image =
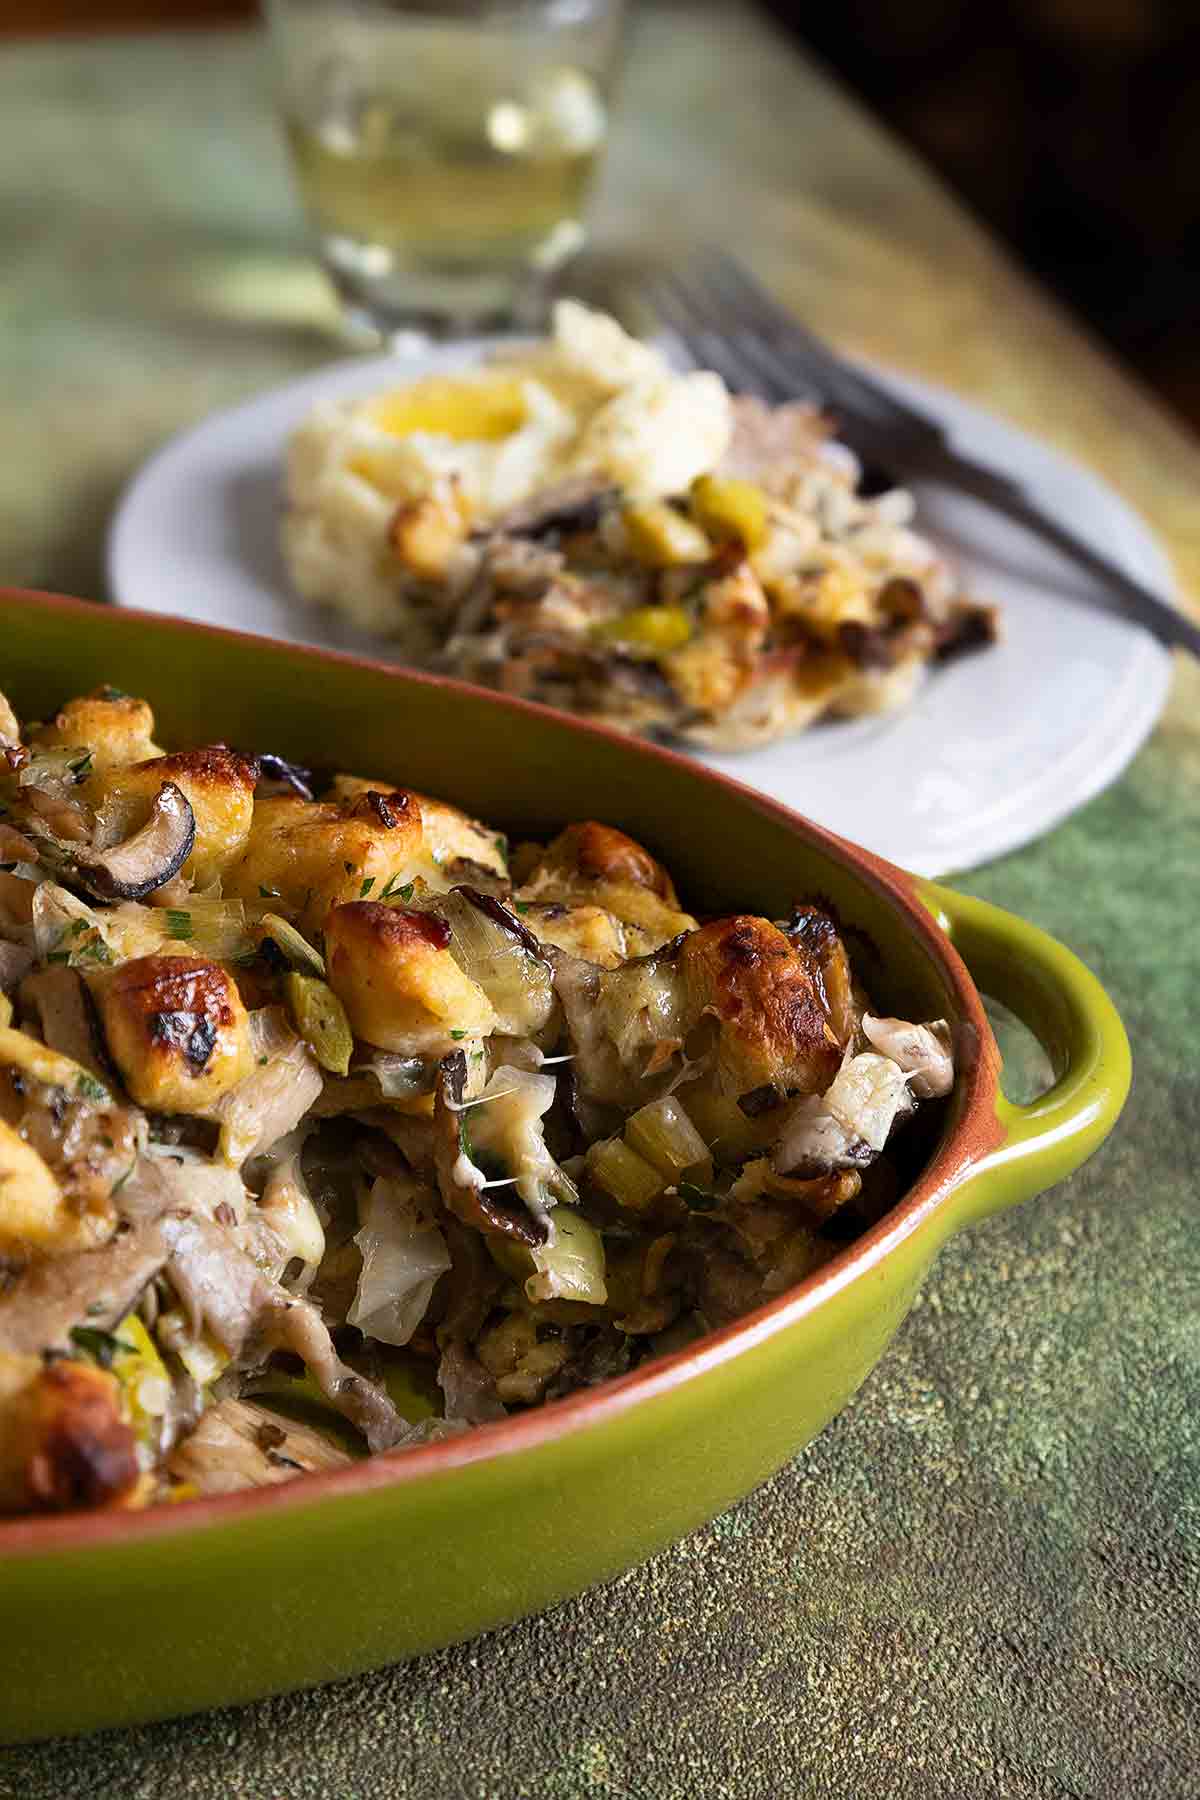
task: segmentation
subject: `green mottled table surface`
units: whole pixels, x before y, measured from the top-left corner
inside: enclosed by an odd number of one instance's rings
[[[1040,844],[974,873],[961,885],[1031,917],[1075,947],[1111,987],[1135,1044],[1136,1086],[1119,1133],[1073,1182],[950,1246],[883,1365],[843,1416],[771,1483],[686,1542],[604,1589],[481,1641],[307,1695],[81,1741],[0,1751],[0,1795],[16,1800],[362,1800],[462,1796],[677,1800],[786,1796],[1139,1800],[1200,1794],[1200,1229],[1198,1210],[1200,678],[1180,666],[1168,715],[1124,778]],[[309,262],[249,38],[183,35],[4,47],[0,64],[0,574],[7,581],[100,595],[104,524],[120,486],[145,454],[180,425],[335,354],[330,301]],[[619,127],[601,194],[591,280],[737,220],[738,246],[817,323],[856,347],[957,387],[1084,457],[1138,504],[1169,544],[1185,588],[1200,589],[1200,449],[1015,272],[928,176],[747,9],[639,8]],[[63,1679],[82,1681],[107,1646],[74,1642],[63,1621]]]

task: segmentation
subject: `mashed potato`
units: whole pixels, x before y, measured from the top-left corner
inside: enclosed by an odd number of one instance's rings
[[[628,336],[615,320],[566,299],[556,305],[550,339],[461,376],[427,378],[378,396],[318,406],[295,432],[288,447],[283,550],[294,586],[306,600],[333,605],[360,625],[398,639],[411,655],[426,655],[439,641],[437,605],[456,599],[473,572],[466,534],[540,491],[578,475],[606,476],[632,496],[656,497],[685,491],[695,478],[719,465],[732,433],[731,397],[717,374],[673,372],[657,350]],[[421,544],[420,554],[400,560],[393,554],[397,529]],[[414,569],[428,568],[429,595],[414,586]]]

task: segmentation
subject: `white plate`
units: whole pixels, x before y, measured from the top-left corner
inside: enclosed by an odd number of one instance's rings
[[[1147,736],[1166,701],[1170,655],[1139,628],[1095,609],[1079,598],[1081,580],[1059,557],[972,503],[927,487],[918,491],[921,523],[955,550],[976,594],[999,602],[1005,623],[1002,645],[932,672],[910,710],[897,716],[824,723],[795,738],[745,754],[701,754],[701,760],[735,775],[821,823],[920,874],[942,874],[970,868],[1041,835],[1111,783]],[[437,349],[418,359],[382,356],[339,362],[210,418],[170,442],[139,474],[123,496],[109,540],[109,581],[117,602],[308,644],[387,654],[378,641],[291,597],[277,546],[283,449],[289,433],[317,400],[366,393],[432,368],[453,367],[477,358],[487,346],[477,343]],[[1145,525],[1116,494],[1086,469],[947,391],[889,374],[895,389],[941,419],[961,446],[1022,478],[1029,492],[1137,577],[1164,594],[1170,592],[1170,565]]]

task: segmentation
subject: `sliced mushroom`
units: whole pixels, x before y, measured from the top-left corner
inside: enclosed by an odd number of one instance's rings
[[[117,1235],[101,1248],[35,1260],[8,1289],[0,1290],[0,1349],[16,1353],[41,1354],[44,1350],[69,1348],[71,1328],[81,1324],[110,1331],[134,1305],[145,1286],[158,1274],[167,1259],[168,1247],[156,1219],[146,1219]]]
[[[471,1160],[469,1135],[466,1122],[470,1114],[464,1107],[467,1067],[465,1053],[459,1050],[442,1060],[435,1095],[434,1129],[435,1143],[435,1164],[440,1192],[448,1209],[465,1223],[485,1232],[497,1232],[531,1247],[545,1243],[549,1234],[545,1222],[534,1217],[506,1186],[495,1198],[485,1190],[486,1174]]]
[[[34,965],[35,958],[32,950],[24,946],[0,941],[0,993],[6,994],[15,990]]]
[[[273,753],[257,753],[255,757],[259,770],[259,791],[265,795],[276,793],[293,793],[308,801],[314,798],[312,784],[312,771]]]
[[[36,1014],[42,1040],[51,1049],[67,1057],[107,1086],[113,1086],[114,1077],[103,1051],[103,1043],[94,1004],[78,970],[59,964],[42,969],[26,977],[20,988],[20,1002]]]
[[[195,842],[195,820],[192,807],[179,787],[168,781],[159,790],[146,823],[128,839],[108,849],[74,848],[71,856],[79,883],[96,897],[107,900],[139,900],[174,879],[191,853]]]

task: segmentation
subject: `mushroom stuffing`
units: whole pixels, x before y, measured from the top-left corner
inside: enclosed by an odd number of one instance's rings
[[[915,1116],[949,1094],[955,1076],[948,1024],[876,1015],[833,909],[801,898],[787,918],[692,916],[654,855],[610,824],[574,822],[548,844],[518,844],[448,804],[387,780],[333,773],[321,781],[279,756],[216,745],[164,751],[148,704],[107,686],[24,728],[0,695],[0,1513],[143,1506],[273,1483],[440,1438],[614,1377],[737,1318],[800,1282],[893,1204]]]

